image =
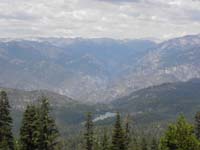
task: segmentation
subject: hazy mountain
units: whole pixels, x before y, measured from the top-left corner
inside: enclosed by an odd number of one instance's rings
[[[0,85],[4,87],[9,87],[29,90],[46,89],[60,93],[82,101],[105,101],[110,94],[105,93],[113,80],[119,77],[123,74],[125,74],[127,69],[132,67],[135,61],[139,60],[144,54],[148,52],[150,48],[154,47],[156,43],[144,40],[123,40],[101,39],[75,39],[49,38],[45,39],[37,38],[39,39],[25,40],[15,40],[3,39],[0,43],[0,63],[1,67],[0,76]]]
[[[199,78],[200,76],[200,35],[195,35],[193,36],[187,36],[170,40],[159,44],[158,43],[157,47],[148,52],[144,57],[135,62],[132,68],[125,74],[121,78],[117,80],[113,86],[113,91],[117,91],[119,95],[125,95],[135,90],[141,89],[143,88],[168,82],[187,81],[193,78]]]
[[[101,102],[110,101],[114,99],[128,94],[134,91],[151,86],[168,82],[187,81],[193,78],[200,78],[200,35],[192,35],[173,39],[157,44],[147,40],[116,40],[103,38],[99,39],[85,39],[79,38],[75,39],[55,38],[41,38],[25,40],[15,40],[3,39],[0,43],[0,63],[1,67],[0,74],[0,86],[31,90],[45,89],[63,94],[83,102],[91,101],[94,102]]]

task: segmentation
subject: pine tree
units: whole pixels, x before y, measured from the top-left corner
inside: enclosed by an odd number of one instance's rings
[[[200,112],[197,112],[195,118],[195,130],[196,136],[198,139],[199,141],[200,139]]]
[[[12,131],[12,119],[10,113],[10,107],[7,94],[5,91],[1,91],[0,94],[0,149],[5,150],[14,150],[14,141]]]
[[[148,145],[146,140],[143,136],[141,143],[141,150],[148,150]]]
[[[87,116],[85,126],[85,130],[86,130],[84,135],[85,143],[85,149],[88,150],[93,150],[94,139],[93,126],[92,116],[90,112],[86,114],[88,115]]]
[[[38,148],[39,132],[39,117],[38,110],[35,106],[31,105],[33,106],[27,106],[26,110],[25,111],[23,116],[22,125],[20,130],[20,134],[21,150],[31,150],[36,149]]]
[[[133,150],[140,150],[140,142],[138,141],[138,137],[133,137],[132,141],[131,146]]]
[[[158,150],[158,143],[155,137],[153,137],[151,144],[151,150]]]
[[[140,136],[138,136],[137,130],[135,126],[132,126],[132,130],[131,128],[129,135],[130,133],[130,141],[129,148],[132,150],[141,150],[140,147]]]
[[[128,150],[129,149],[130,141],[130,129],[129,118],[129,114],[126,118],[125,125],[125,149]]]
[[[114,127],[112,139],[112,143],[111,150],[123,150],[127,149],[125,147],[125,138],[123,128],[122,128],[120,115],[118,112],[116,116],[116,121]]]
[[[94,136],[93,145],[93,149],[96,150],[101,150],[101,144],[99,138],[99,137],[96,133]]]
[[[59,133],[56,126],[54,119],[50,116],[50,106],[47,98],[46,97],[42,97],[40,101],[41,101],[41,105],[39,109],[39,150],[55,150],[58,143],[58,137]]]
[[[104,129],[104,131],[101,145],[101,150],[109,150],[109,140],[106,129]]]
[[[160,146],[160,150],[198,150],[200,149],[199,144],[199,142],[195,136],[194,131],[194,130],[193,126],[188,123],[182,115],[175,124],[171,124],[166,132],[164,136],[161,140]]]
[[[14,150],[22,150],[20,144],[20,143],[16,138],[14,141]]]

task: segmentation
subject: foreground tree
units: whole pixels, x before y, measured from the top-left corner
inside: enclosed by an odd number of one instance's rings
[[[112,139],[112,143],[111,150],[124,150],[126,149],[125,142],[125,138],[124,133],[121,122],[120,114],[118,112],[116,116],[116,121],[114,127]]]
[[[27,106],[26,110],[25,111],[23,116],[22,125],[20,130],[20,134],[21,150],[31,150],[36,149],[38,148],[39,138],[39,118],[38,111],[36,107],[32,105],[33,106]]]
[[[58,135],[59,135],[54,119],[51,117],[50,112],[50,106],[47,98],[46,97],[42,97],[40,101],[40,105],[36,106],[32,105],[27,107],[25,111],[23,116],[22,125],[20,131],[20,140],[21,150],[56,150],[56,148],[58,144]]]
[[[106,129],[104,129],[104,131],[101,144],[101,150],[109,150],[110,146],[109,148],[109,137],[108,137]]]
[[[194,130],[193,126],[188,123],[183,116],[181,116],[176,123],[169,126],[167,131],[166,132],[164,136],[161,140],[160,149],[163,150],[200,150],[199,143],[196,137],[195,138]]]
[[[146,138],[143,137],[141,143],[141,150],[148,150],[148,146]]]
[[[86,114],[88,115],[87,116],[85,126],[85,130],[86,130],[84,135],[85,143],[85,149],[88,150],[93,150],[94,139],[93,126],[92,116],[90,112]]]
[[[94,134],[93,146],[93,150],[101,150],[101,144],[100,139],[98,134]]]
[[[158,143],[155,137],[153,137],[151,144],[151,150],[158,150],[159,148]]]
[[[41,101],[41,106],[39,108],[39,129],[38,127],[39,133],[39,142],[38,146],[39,150],[55,150],[57,145],[58,145],[58,139],[59,133],[56,126],[54,119],[51,117],[50,112],[50,106],[47,98],[46,97],[42,97],[40,101]]]
[[[10,107],[7,94],[5,91],[1,91],[0,94],[0,149],[5,150],[14,150],[14,141],[12,131],[12,119],[10,113]]]
[[[199,141],[200,139],[200,112],[197,112],[195,116],[195,130],[196,136],[198,139]]]
[[[130,118],[129,114],[126,118],[125,123],[125,136],[124,134],[125,138],[124,136],[125,140],[124,138],[125,142],[124,140],[125,144],[124,142],[125,146],[125,149],[128,150],[130,146],[130,139],[131,141],[130,136],[130,122],[129,124],[130,119],[128,118]]]

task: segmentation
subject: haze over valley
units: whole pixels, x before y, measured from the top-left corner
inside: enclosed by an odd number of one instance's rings
[[[200,0],[49,0],[0,0],[0,150],[200,150],[200,29]]]
[[[3,87],[13,88],[27,90],[41,90],[43,89],[56,92],[62,95],[68,96],[81,102],[99,102],[101,103],[108,102],[137,90],[151,86],[158,85],[163,83],[183,81],[187,81],[191,79],[200,77],[199,67],[200,61],[199,62],[200,35],[189,35],[187,36],[173,39],[158,43],[147,40],[117,40],[104,38],[98,39],[88,39],[78,38],[74,39],[56,38],[41,38],[30,40],[22,40],[2,39],[0,43],[0,62],[2,67],[0,74],[0,86]]]

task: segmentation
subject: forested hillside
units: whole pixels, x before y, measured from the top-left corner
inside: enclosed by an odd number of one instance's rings
[[[96,115],[94,116],[96,117],[100,117],[98,116],[103,115],[111,109],[107,106],[102,104],[95,105],[97,104],[87,104],[81,103],[66,96],[62,95],[52,92],[43,90],[37,91],[25,91],[16,89],[0,88],[0,90],[5,90],[8,94],[8,95],[12,109],[12,114],[14,122],[14,131],[16,134],[19,132],[19,128],[22,117],[22,114],[26,107],[31,104],[37,104],[39,99],[43,96],[48,97],[48,99],[51,105],[52,112],[51,112],[54,117],[55,117],[59,128],[63,131],[63,135],[65,135],[64,131],[65,127],[70,129],[65,130],[68,134],[70,133],[74,133],[77,128],[79,128],[80,125],[84,120],[85,113],[89,111]]]
[[[59,128],[62,132],[62,135],[65,136],[76,134],[76,130],[81,128],[81,126],[84,121],[84,117],[86,112],[92,112],[94,119],[95,123],[101,126],[107,125],[111,125],[114,120],[114,115],[117,111],[121,113],[123,117],[129,114],[129,117],[133,120],[134,124],[143,128],[147,127],[148,125],[153,126],[157,124],[161,126],[161,128],[165,127],[164,123],[175,120],[180,114],[184,114],[191,122],[195,114],[200,108],[200,96],[199,92],[200,86],[200,79],[194,79],[186,82],[168,83],[157,86],[151,87],[134,92],[131,94],[116,100],[114,102],[107,104],[89,104],[81,103],[66,96],[57,94],[57,93],[42,90],[40,91],[27,91],[12,89],[0,88],[7,92],[9,97],[12,108],[12,112],[14,120],[14,131],[16,134],[20,131],[18,129],[22,117],[22,113],[25,109],[28,104],[37,104],[40,97],[43,96],[49,97],[48,98],[52,108],[52,114],[56,119]]]
[[[140,121],[139,122],[147,123],[151,122],[160,121],[174,120],[178,115],[183,114],[185,115],[192,120],[192,116],[200,109],[200,91],[199,93],[200,85],[200,80],[198,79],[194,79],[186,82],[166,83],[158,86],[154,86],[134,92],[129,95],[123,97],[112,102],[114,106],[118,111],[123,112],[129,113]]]
[[[79,131],[77,129],[77,135],[64,137],[61,135],[56,122],[51,113],[50,104],[48,98],[43,96],[39,98],[37,104],[31,104],[27,105],[23,113],[23,116],[21,122],[19,136],[13,135],[12,128],[13,120],[11,116],[11,106],[6,92],[1,90],[0,95],[0,149],[5,150],[53,150],[63,150],[67,149],[74,150],[112,150],[132,150],[130,149],[139,150],[171,150],[175,149],[186,150],[200,150],[200,112],[197,112],[194,118],[195,123],[194,125],[188,122],[182,114],[173,124],[168,125],[168,127],[163,130],[159,130],[159,126],[147,130],[147,128],[137,128],[128,114],[122,118],[119,112],[116,112],[116,117],[110,126],[97,126],[93,119],[94,119],[93,114],[89,111],[85,116],[85,121],[83,122]]]

